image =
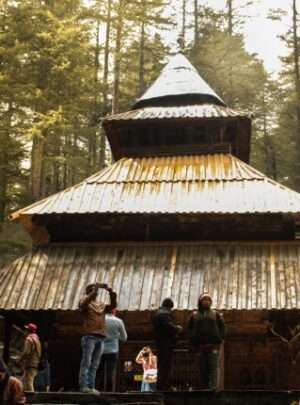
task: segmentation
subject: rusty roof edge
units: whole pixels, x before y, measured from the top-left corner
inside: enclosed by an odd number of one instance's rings
[[[159,246],[165,247],[167,246],[171,247],[178,246],[207,246],[215,246],[217,244],[221,246],[250,245],[255,245],[259,246],[264,245],[276,246],[283,245],[300,245],[300,240],[266,240],[268,239],[260,240],[237,240],[195,240],[185,241],[177,240],[155,241],[137,241],[133,240],[127,241],[80,242],[51,242],[49,245],[36,247],[34,251],[43,250],[47,250],[53,247],[73,248],[80,247],[118,247],[143,246],[147,247],[152,246],[154,247]],[[29,252],[15,260],[17,261],[26,257],[33,252]],[[263,213],[259,215],[263,215]]]
[[[152,111],[156,112],[163,110],[171,112],[175,111],[181,108],[192,108],[196,107],[205,108],[211,107],[218,108],[231,114],[237,114],[228,117],[219,115],[219,117],[214,116],[208,117],[184,117],[191,119],[202,119],[204,118],[208,120],[215,119],[238,118],[243,118],[252,119],[255,115],[250,111],[239,109],[234,109],[226,106],[220,105],[216,106],[215,104],[211,103],[206,103],[200,105],[194,104],[174,106],[167,107],[163,106],[153,106],[143,107],[122,112],[116,114],[110,115],[100,118],[101,122],[105,125],[108,121],[109,122],[116,120],[129,121],[136,120],[140,121],[145,120],[145,121],[162,120],[179,120],[183,118],[180,116],[175,117],[171,115],[161,118],[162,117],[144,118],[136,118],[137,114],[146,113]],[[132,117],[129,116],[132,115]]]
[[[216,176],[211,178],[181,179],[174,178],[167,179],[163,178],[158,180],[149,178],[147,179],[142,178],[134,180],[127,180],[123,178],[112,180],[109,179],[109,172],[122,167],[122,163],[128,160],[125,158],[121,159],[110,166],[91,176],[79,183],[55,194],[34,203],[15,212],[10,215],[10,219],[13,220],[20,218],[22,216],[31,216],[30,210],[36,207],[45,205],[48,206],[48,214],[54,214],[49,208],[55,201],[69,192],[73,192],[80,187],[95,183],[102,184],[142,184],[146,183],[151,184],[159,182],[163,184],[188,183],[190,184],[194,182],[208,184],[211,182],[218,183],[233,183],[257,181],[263,181],[278,189],[282,190],[288,193],[288,196],[292,197],[300,203],[300,194],[293,190],[267,177],[259,171],[236,157],[229,154],[226,154],[239,169],[241,173],[239,178],[236,176],[232,178],[224,178],[220,179]],[[294,214],[298,215],[299,211],[295,210],[287,210],[286,213]],[[243,170],[248,173],[246,177],[242,172]],[[138,162],[142,159],[138,158],[134,161]],[[148,160],[152,158],[141,158]],[[184,156],[179,157],[184,159],[186,157]],[[63,210],[61,214],[66,214]],[[165,158],[156,158],[160,160]]]
[[[296,194],[299,199],[300,199],[300,193],[286,186],[267,176],[263,173],[249,164],[245,162],[238,158],[239,157],[234,156],[234,159],[238,161],[239,161],[240,164],[247,167],[247,169],[253,173],[257,173],[256,174],[261,177],[256,179],[257,180],[261,180],[265,181],[286,191],[290,193]],[[247,179],[243,180],[241,181],[247,181]]]
[[[85,184],[89,184],[89,180],[97,176],[97,177],[103,173],[109,170],[113,165],[106,167],[96,173],[93,174],[87,178],[84,179],[80,182],[68,187],[67,188],[49,196],[45,197],[44,198],[33,203],[10,214],[9,214],[8,218],[12,221],[18,219],[22,215],[24,215],[24,213],[23,212],[35,207],[38,205],[50,200],[57,198],[60,195],[72,190],[72,189],[77,188]],[[121,158],[123,159],[119,159],[116,163],[120,163],[119,162],[126,158]],[[31,216],[30,214],[25,214],[26,215]]]

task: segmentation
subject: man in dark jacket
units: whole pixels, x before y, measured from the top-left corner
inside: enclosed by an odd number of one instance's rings
[[[165,391],[170,389],[170,381],[173,353],[173,349],[176,343],[177,335],[182,329],[182,327],[176,324],[172,316],[171,312],[174,305],[173,301],[169,298],[166,298],[154,316],[153,321],[154,333],[156,342],[158,362],[158,377],[157,386],[158,390]]]
[[[105,284],[95,283],[97,284],[91,284],[86,287],[86,293],[79,303],[79,308],[81,311],[84,319],[81,332],[83,336],[81,340],[82,355],[81,360],[79,376],[79,383],[80,391],[84,393],[99,393],[95,388],[95,382],[97,370],[99,366],[103,352],[104,346],[104,339],[106,334],[105,323],[105,310],[116,308],[116,293]],[[97,302],[97,295],[100,288],[104,289],[109,293],[110,299],[110,303],[107,307],[103,302]]]
[[[225,325],[221,314],[211,309],[212,300],[209,294],[205,293],[199,297],[198,304],[198,311],[194,312],[189,321],[188,328],[190,342],[194,351],[198,356],[199,354],[201,379],[203,382],[205,388],[212,389],[216,389],[217,385],[218,363],[220,346],[224,339],[225,335]]]

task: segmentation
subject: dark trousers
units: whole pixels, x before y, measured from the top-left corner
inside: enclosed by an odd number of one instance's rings
[[[173,357],[173,347],[169,344],[162,344],[158,342],[157,345],[158,372],[157,390],[161,391],[165,391],[170,390],[171,382],[172,363]]]
[[[216,389],[217,387],[218,366],[218,362],[219,354],[217,350],[207,350],[199,352],[199,360],[201,380],[204,389]]]
[[[100,368],[103,381],[103,391],[110,392],[115,392],[116,390],[117,367],[118,361],[118,353],[106,353],[108,354],[103,354],[102,357]]]

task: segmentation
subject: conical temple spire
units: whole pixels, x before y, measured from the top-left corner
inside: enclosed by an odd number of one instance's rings
[[[169,63],[165,66],[160,75],[144,94],[143,96],[139,98],[133,108],[138,108],[147,106],[172,105],[197,104],[210,103],[220,105],[225,105],[224,101],[220,98],[208,84],[201,77],[195,68],[182,53],[178,53],[170,59]]]

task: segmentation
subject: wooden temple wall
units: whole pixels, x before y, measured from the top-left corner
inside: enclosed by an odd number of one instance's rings
[[[294,319],[297,314],[277,311],[275,315],[267,311],[226,311],[224,315],[227,328],[227,335],[224,349],[222,377],[225,389],[300,389],[300,381],[297,377],[300,373],[300,366],[299,361],[293,366],[288,345],[282,342],[280,338],[273,335],[269,330],[270,323],[278,325],[278,329],[282,334],[282,328],[288,328],[284,321]],[[49,356],[52,364],[53,388],[68,390],[77,388],[77,382],[80,359],[80,339],[77,320],[72,316],[63,313],[57,317],[51,342],[49,342]],[[149,311],[133,313],[124,311],[118,315],[124,320],[128,333],[129,339],[127,343],[121,345],[118,375],[118,390],[123,391],[134,391],[139,390],[141,374],[141,367],[135,363],[135,358],[139,350],[146,344],[152,346],[155,351],[151,325],[153,313]],[[190,352],[186,333],[182,333],[174,352],[174,363],[172,369],[172,378],[173,386],[180,390],[201,389],[201,382],[199,377],[197,356]],[[176,321],[186,327],[190,315],[189,311],[175,312]],[[101,387],[101,371],[98,378]]]

